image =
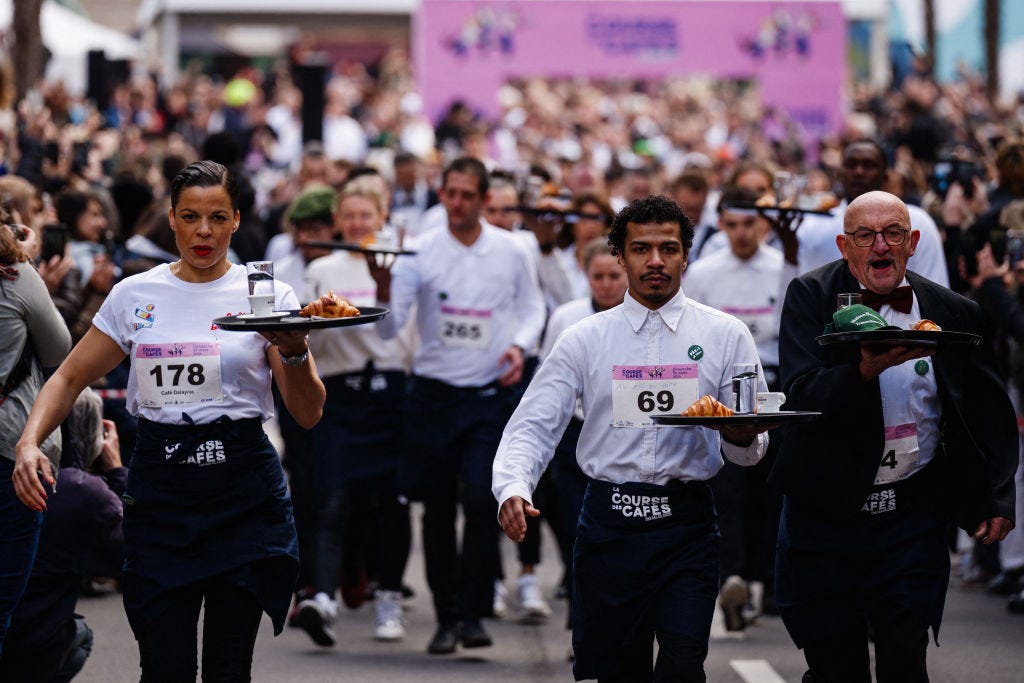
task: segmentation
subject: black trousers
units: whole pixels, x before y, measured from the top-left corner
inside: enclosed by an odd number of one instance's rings
[[[205,683],[250,682],[253,651],[263,609],[252,593],[223,577],[212,577],[189,585],[165,592],[150,602],[140,614],[136,635],[138,641],[142,671],[141,683],[168,683],[195,682],[197,670],[197,627],[200,608],[204,607],[202,678]]]
[[[490,488],[493,459],[505,424],[514,406],[514,395],[511,389],[492,386],[477,388],[454,387],[435,380],[415,376],[411,381],[406,406],[407,459],[400,477],[400,490],[423,502],[423,537],[426,572],[438,622],[449,624],[465,619],[478,619],[492,610],[494,570],[498,562],[498,538],[495,529],[498,507]],[[457,510],[461,506],[464,519],[461,548],[457,538]]]

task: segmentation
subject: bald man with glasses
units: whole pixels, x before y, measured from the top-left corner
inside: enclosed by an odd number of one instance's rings
[[[912,226],[906,205],[892,194],[871,190],[852,201],[845,214],[843,232],[834,238],[842,258],[791,281],[783,306],[780,334],[780,366],[787,409],[822,411],[821,420],[788,431],[770,479],[785,495],[777,555],[777,600],[785,625],[811,667],[804,681],[835,683],[871,681],[868,626],[873,630],[877,682],[927,682],[926,654],[929,628],[938,634],[950,569],[946,533],[950,520],[986,544],[1001,540],[1014,525],[1014,475],[1017,464],[1017,422],[987,346],[820,346],[816,339],[834,319],[839,293],[860,293],[864,305],[877,310],[857,309],[849,319],[874,319],[876,328],[888,325],[905,329],[925,317],[947,330],[982,334],[981,312],[978,305],[906,269],[921,236]]]

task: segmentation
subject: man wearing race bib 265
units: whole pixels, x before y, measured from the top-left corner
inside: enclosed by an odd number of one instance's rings
[[[491,466],[501,430],[511,412],[524,365],[524,349],[534,349],[543,327],[545,310],[531,259],[509,232],[484,223],[480,217],[488,192],[488,175],[483,163],[467,156],[453,161],[443,172],[441,198],[447,213],[447,226],[436,228],[416,239],[416,255],[397,259],[391,271],[379,266],[373,256],[367,258],[381,304],[391,307],[392,314],[377,325],[384,339],[397,335],[414,307],[420,343],[413,360],[413,371],[405,406],[405,438],[408,456],[399,478],[403,492],[424,502],[424,553],[428,583],[432,593],[438,627],[427,648],[430,654],[452,654],[459,642],[466,648],[490,646],[493,642],[479,620],[493,608],[493,582],[498,550],[494,524],[495,502],[489,491]],[[461,503],[465,521],[460,554],[456,541],[456,503]]]
[[[494,464],[492,489],[501,506],[499,521],[511,540],[522,541],[526,515],[538,515],[530,497],[581,397],[585,417],[577,448],[579,466],[590,479],[579,519],[573,566],[573,621],[574,673],[577,680],[638,681],[705,681],[703,667],[718,588],[719,533],[708,480],[723,466],[723,458],[748,466],[761,460],[767,443],[766,427],[730,426],[718,429],[654,427],[652,413],[679,413],[704,394],[729,404],[733,363],[759,363],[754,339],[739,319],[688,299],[679,286],[693,236],[693,225],[677,205],[663,197],[649,197],[633,201],[616,217],[608,240],[627,272],[628,288],[623,304],[586,318],[562,332],[506,427]],[[654,636],[661,649],[652,668]]]

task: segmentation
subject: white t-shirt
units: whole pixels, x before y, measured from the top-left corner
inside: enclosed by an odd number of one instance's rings
[[[212,324],[213,318],[250,312],[245,266],[234,265],[221,278],[209,283],[190,283],[177,278],[166,264],[128,278],[115,285],[92,321],[99,331],[111,338],[132,359],[127,389],[127,407],[131,414],[156,422],[187,425],[186,413],[193,423],[209,423],[224,415],[232,419],[258,417],[266,421],[274,414],[270,387],[272,376],[265,354],[269,344],[258,332],[223,331]],[[291,286],[275,280],[275,309],[297,309],[298,301]]]
[[[308,342],[322,377],[329,377],[363,370],[368,360],[372,360],[376,369],[409,371],[416,344],[416,329],[411,319],[393,339],[382,339],[375,325],[311,330]],[[362,254],[339,251],[311,262],[306,271],[306,282],[310,289],[308,294],[311,300],[332,290],[358,308],[376,305],[377,289]]]
[[[689,298],[735,316],[746,324],[754,339],[763,365],[777,366],[779,361],[778,346],[777,287],[784,260],[781,252],[763,243],[751,259],[741,260],[729,249],[716,252],[689,266],[684,275],[684,289]]]

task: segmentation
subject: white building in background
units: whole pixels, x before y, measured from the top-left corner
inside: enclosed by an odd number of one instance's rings
[[[88,51],[93,50],[104,50],[108,60],[123,59],[134,60],[144,58],[144,53],[141,44],[130,36],[108,26],[93,21],[53,0],[45,0],[42,5],[40,19],[43,45],[52,53],[44,76],[49,80],[62,80],[67,90],[75,95],[85,93],[88,76]],[[13,19],[13,8],[15,0],[0,0],[0,31],[10,31]]]

